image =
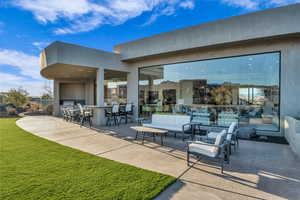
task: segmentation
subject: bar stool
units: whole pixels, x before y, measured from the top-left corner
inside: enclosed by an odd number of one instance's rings
[[[122,110],[120,107],[120,122],[121,124],[121,120],[124,119],[126,124],[128,123],[128,117],[129,115],[133,115],[133,105],[131,104],[126,104],[125,107],[124,106]]]
[[[105,109],[105,117],[107,118],[106,123],[107,126],[110,126],[112,121],[114,122],[114,125],[119,125],[118,117],[120,116],[119,107],[119,105],[118,104],[114,104],[112,107],[111,111],[107,111],[109,110]]]

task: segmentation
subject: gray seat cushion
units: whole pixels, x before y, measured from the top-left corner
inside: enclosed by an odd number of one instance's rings
[[[218,146],[222,144],[223,144],[223,143],[225,139],[226,134],[226,130],[224,130],[218,134],[215,141],[215,145],[219,145]]]
[[[216,137],[221,133],[219,132],[209,132],[207,136],[209,139],[216,139]]]
[[[211,157],[216,157],[218,153],[218,148],[213,146],[211,146],[205,145],[200,143],[202,142],[196,142],[198,143],[193,143],[189,145],[189,151],[192,152],[199,154],[205,155]]]

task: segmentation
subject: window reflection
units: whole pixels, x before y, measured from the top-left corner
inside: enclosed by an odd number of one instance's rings
[[[127,77],[126,73],[111,71],[108,72],[110,73],[105,73],[104,94],[104,100],[106,104],[113,104],[126,103],[127,95]]]
[[[182,63],[142,68],[140,69],[139,94],[140,115],[146,116],[150,116],[154,113],[175,113],[179,114],[192,115],[193,120],[209,125],[214,124],[222,126],[228,126],[231,122],[236,121],[242,126],[250,126],[261,130],[278,131],[279,127],[279,67],[280,53],[270,53],[246,56]]]

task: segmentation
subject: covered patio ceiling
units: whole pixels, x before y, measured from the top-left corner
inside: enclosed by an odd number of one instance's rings
[[[42,69],[41,71],[41,75],[49,79],[64,80],[96,80],[97,70],[98,68],[94,67],[80,66],[76,65],[62,64],[54,64],[52,65]],[[121,81],[126,81],[127,76],[127,72],[118,71],[114,70],[104,70],[105,81],[106,80],[111,80],[115,79]]]
[[[53,79],[51,80],[58,79],[70,79],[74,80],[79,79],[96,79],[96,76],[97,68],[93,67],[79,66],[75,65],[63,64],[54,64],[52,65],[42,69],[41,71],[41,75],[49,79]]]

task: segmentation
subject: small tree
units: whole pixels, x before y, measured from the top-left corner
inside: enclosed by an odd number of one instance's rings
[[[48,94],[44,93],[41,98],[43,102],[44,101],[47,101],[52,100],[52,96],[49,95],[51,94]]]
[[[45,83],[43,87],[43,91],[44,90],[42,95],[41,97],[42,101],[46,102],[51,100],[53,99],[53,95],[52,88],[48,85]]]
[[[42,98],[44,95],[47,99],[51,99],[53,96],[52,88],[47,84],[45,83],[43,87],[44,92],[43,93]]]
[[[226,105],[231,104],[232,98],[232,88],[229,86],[221,86],[211,91],[211,95],[213,96],[215,102],[219,105]]]
[[[53,103],[52,105],[53,98],[53,94],[52,89],[46,82],[43,87],[43,93],[41,97],[42,107],[44,111],[46,111],[47,114],[52,114],[53,110]]]
[[[21,88],[17,88],[19,89],[11,89],[6,93],[5,98],[5,102],[8,104],[12,104],[17,107],[21,107],[28,103],[28,92],[25,90]]]

